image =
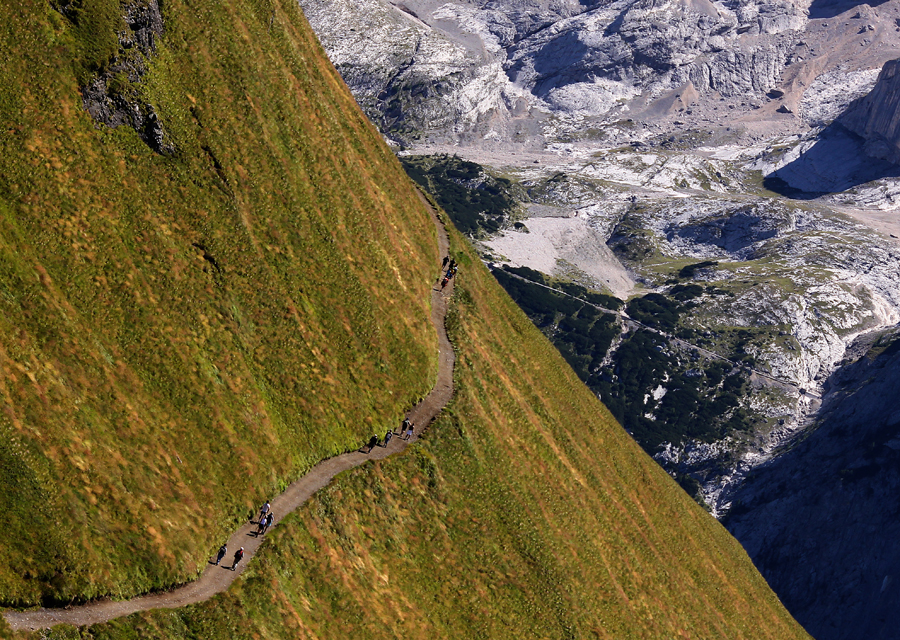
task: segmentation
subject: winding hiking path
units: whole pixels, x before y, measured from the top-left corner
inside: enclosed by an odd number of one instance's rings
[[[225,590],[240,576],[264,540],[264,536],[255,537],[256,525],[248,523],[233,533],[227,543],[229,552],[219,566],[210,563],[196,581],[170,591],[136,597],[126,601],[101,600],[83,605],[56,609],[40,609],[20,612],[10,611],[3,614],[13,630],[29,630],[44,629],[63,623],[79,626],[96,624],[137,612],[160,608],[175,608],[204,601]],[[363,453],[367,447],[322,461],[271,501],[271,508],[276,517],[275,525],[281,517],[297,509],[318,490],[326,486],[336,475],[373,459],[382,459],[405,450],[409,443],[396,435],[387,447],[377,446],[369,453]],[[446,332],[444,323],[447,307],[447,299],[453,288],[453,279],[444,291],[433,289],[431,320],[438,334],[439,351],[437,379],[431,392],[417,405],[408,412],[407,417],[415,426],[415,434],[410,443],[434,420],[451,398],[453,391],[454,353]],[[420,194],[423,202],[430,212],[438,233],[438,259],[448,255],[449,241],[447,233],[432,207]],[[234,551],[244,546],[245,556],[234,572],[230,569]]]

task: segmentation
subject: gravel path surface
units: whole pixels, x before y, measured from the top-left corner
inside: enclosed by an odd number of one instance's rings
[[[19,612],[10,610],[3,615],[14,630],[44,629],[63,623],[79,626],[96,624],[137,612],[158,608],[173,608],[204,601],[225,590],[237,579],[254,556],[265,536],[255,536],[256,524],[248,523],[232,534],[227,543],[229,551],[221,565],[209,563],[198,580],[171,591],[141,596],[125,601],[102,600],[83,605],[56,609],[41,609]],[[437,379],[431,392],[406,415],[415,427],[415,434],[407,443],[397,433],[387,447],[377,446],[369,453],[366,445],[359,450],[322,461],[271,501],[271,508],[276,520],[295,510],[320,489],[326,486],[337,474],[360,465],[371,459],[382,459],[402,451],[434,420],[452,396],[454,355],[444,324],[448,301],[453,289],[452,279],[445,290],[433,287],[431,320],[438,334],[439,348],[439,361]],[[448,254],[449,242],[446,231],[429,204],[422,198],[429,210],[438,232],[438,261]],[[245,550],[244,558],[235,570],[230,569],[233,553],[241,547]]]

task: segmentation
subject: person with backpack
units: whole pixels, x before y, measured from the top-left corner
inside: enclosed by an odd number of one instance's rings
[[[232,571],[235,571],[237,566],[242,559],[244,555],[244,548],[242,547],[237,551],[236,551],[234,555],[233,564],[231,568]]]
[[[270,511],[266,518],[266,521],[264,533],[268,531],[268,530],[272,525],[274,521],[274,516],[273,512]]]
[[[388,445],[393,435],[393,433],[392,429],[388,429],[385,436],[383,445],[382,446],[386,448]]]
[[[441,289],[443,290],[452,278],[457,274],[458,268],[452,260],[451,265],[448,269],[444,277],[441,282]]]
[[[370,453],[378,443],[378,439],[377,435],[373,435],[368,444],[368,451],[365,453]]]
[[[270,504],[268,501],[260,508],[260,513],[258,518],[258,522],[260,522],[264,519],[270,508]]]
[[[218,566],[226,554],[227,552],[227,545],[223,544],[219,550],[216,558],[215,565]]]

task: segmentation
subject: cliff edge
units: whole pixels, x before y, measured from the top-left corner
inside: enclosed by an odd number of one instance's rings
[[[870,93],[851,104],[847,111],[839,120],[843,125],[866,140],[865,150],[868,155],[900,165],[900,107],[900,59],[889,61],[883,66],[875,86]]]

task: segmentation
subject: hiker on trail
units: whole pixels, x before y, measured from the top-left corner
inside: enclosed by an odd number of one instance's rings
[[[236,551],[234,555],[233,564],[231,568],[232,571],[236,570],[237,566],[242,559],[244,555],[244,548],[242,547],[237,551]]]
[[[452,259],[449,262],[449,269],[455,271],[457,266],[456,260]]]
[[[268,501],[261,507],[259,516],[258,521],[259,522],[263,520],[270,509],[270,504]]]
[[[257,527],[255,534],[257,537],[265,532],[266,524],[266,517],[264,516],[258,520]]]
[[[274,516],[273,512],[270,511],[266,518],[266,522],[265,529],[264,533],[271,527],[274,521]]]
[[[444,279],[448,281],[454,277],[458,270],[456,266],[448,268]]]
[[[378,443],[378,439],[377,435],[373,435],[368,444],[368,449],[367,453],[370,453]]]
[[[217,555],[215,563],[218,566],[226,554],[227,552],[227,547],[224,543],[220,548]]]
[[[393,435],[393,433],[392,429],[388,429],[385,436],[383,445],[382,446],[386,448],[388,445]]]
[[[408,441],[414,434],[414,428],[411,422],[406,420],[407,427],[405,432],[404,439]]]
[[[449,269],[446,274],[441,283],[442,291],[449,282],[455,275],[458,269],[454,266]]]
[[[449,256],[445,256],[443,259],[442,264],[442,269],[447,266],[448,263],[450,259]]]

